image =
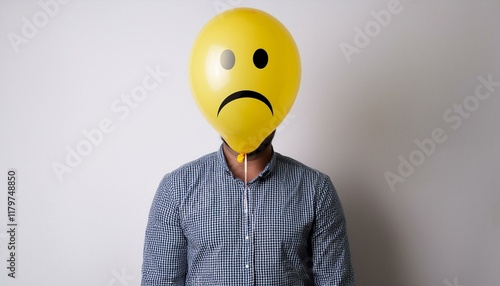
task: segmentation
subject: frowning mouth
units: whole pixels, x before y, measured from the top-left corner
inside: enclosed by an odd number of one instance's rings
[[[217,113],[217,117],[218,116],[223,107],[232,101],[242,98],[251,98],[256,99],[262,102],[267,105],[273,115],[273,108],[269,100],[263,95],[257,92],[250,90],[242,90],[233,93],[224,99],[225,100],[221,103]]]

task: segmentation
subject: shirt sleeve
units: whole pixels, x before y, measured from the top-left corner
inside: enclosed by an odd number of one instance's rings
[[[351,264],[350,253],[346,228],[346,223],[341,203],[330,179],[327,175],[324,180],[316,191],[315,206],[316,215],[314,225],[312,231],[312,242],[313,272],[315,285],[354,286],[354,272]]]
[[[169,175],[166,175],[160,184],[153,200],[149,215],[145,236],[142,271],[142,275],[141,286],[148,286],[179,285],[184,285],[187,266],[187,243],[182,231],[179,218],[179,194],[175,192],[172,187]]]

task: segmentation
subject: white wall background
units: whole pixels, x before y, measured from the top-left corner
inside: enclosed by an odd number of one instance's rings
[[[180,165],[218,148],[221,140],[201,116],[191,96],[187,79],[187,61],[192,42],[203,25],[221,10],[233,6],[247,6],[263,9],[281,20],[291,31],[300,49],[303,67],[302,85],[295,105],[276,136],[275,149],[323,171],[331,176],[344,205],[358,285],[459,286],[500,286],[500,88],[498,84],[480,88],[482,94],[490,92],[490,98],[480,100],[475,96],[480,77],[500,83],[500,1],[494,1],[343,1],[147,1],[5,1],[0,2],[0,215],[0,285],[49,285],[54,286],[139,285],[144,231],[151,200],[162,176]],[[11,167],[18,170],[16,258],[16,279],[8,278],[7,172]],[[162,71],[157,86],[125,113],[121,96],[140,89],[148,67]],[[421,160],[415,140],[431,139],[436,127],[446,139]],[[58,177],[52,164],[67,164],[68,148],[77,149],[78,145],[89,153]],[[110,125],[97,146],[85,149],[85,132],[98,128],[102,119]],[[398,173],[399,156],[418,164],[411,174]],[[374,14],[389,7],[395,12],[387,23],[375,24]],[[402,176],[392,190],[384,175],[387,171]],[[347,44],[359,50],[349,56],[340,49]],[[358,31],[366,28],[371,35],[365,44]],[[461,114],[453,105],[466,103]]]

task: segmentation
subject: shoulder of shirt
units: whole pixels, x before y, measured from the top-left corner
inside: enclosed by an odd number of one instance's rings
[[[275,167],[281,168],[285,168],[285,169],[293,172],[297,172],[309,177],[314,178],[321,180],[330,179],[328,175],[293,158],[286,156],[276,152],[276,160],[277,166]]]
[[[164,198],[173,198],[184,193],[188,189],[192,182],[213,170],[218,163],[217,152],[213,152],[192,161],[184,164],[170,172],[166,173],[163,177],[158,187],[157,196]]]
[[[165,178],[172,176],[181,176],[187,174],[192,174],[198,172],[205,172],[210,169],[214,167],[218,162],[217,152],[213,152],[186,163],[170,172],[165,175]]]

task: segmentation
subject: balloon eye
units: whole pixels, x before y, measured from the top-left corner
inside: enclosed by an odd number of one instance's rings
[[[221,55],[220,60],[221,65],[224,69],[229,70],[234,66],[235,62],[235,57],[234,53],[231,50],[227,49],[228,50],[224,50]]]
[[[267,52],[263,49],[257,49],[254,54],[253,57],[253,61],[255,66],[260,69],[264,68],[267,65],[268,61],[268,56]]]

